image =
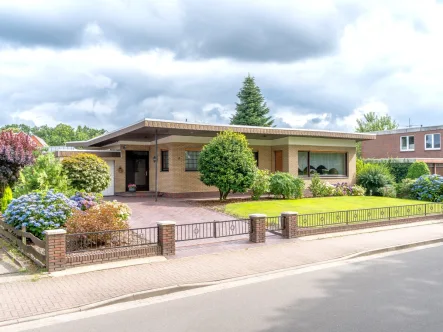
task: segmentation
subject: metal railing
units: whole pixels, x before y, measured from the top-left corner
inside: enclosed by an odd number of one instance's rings
[[[385,220],[390,220],[400,218],[417,217],[437,214],[441,214],[443,211],[443,203],[428,203],[424,204],[398,206],[364,209],[355,210],[337,211],[321,213],[298,215],[298,226],[303,228],[316,227],[324,227],[338,225],[346,225],[351,224]]]
[[[154,244],[158,243],[158,227],[148,227],[146,228],[128,229],[124,230],[106,231],[81,233],[69,234],[66,235],[66,252],[68,253],[108,249],[128,247],[133,247]]]
[[[266,220],[266,230],[269,231],[273,232],[278,231],[282,231],[283,229],[283,223],[281,215],[276,217],[267,217]]]
[[[250,233],[250,219],[237,219],[239,220],[218,221],[198,223],[178,225],[176,225],[175,234],[175,241],[184,241],[205,239],[225,237],[242,235]]]

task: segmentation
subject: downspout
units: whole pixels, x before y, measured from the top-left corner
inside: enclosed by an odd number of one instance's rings
[[[155,202],[157,202],[158,196],[158,144],[157,133],[157,129],[155,132]]]

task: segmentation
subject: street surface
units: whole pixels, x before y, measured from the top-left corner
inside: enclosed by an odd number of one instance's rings
[[[104,331],[111,332],[134,331],[190,331],[195,332],[240,331],[244,332],[253,331],[361,332],[396,331],[409,332],[418,331],[422,332],[443,331],[443,245],[430,248],[407,252],[343,265],[295,275],[288,276],[164,302],[145,305],[131,309],[29,330],[51,332]]]

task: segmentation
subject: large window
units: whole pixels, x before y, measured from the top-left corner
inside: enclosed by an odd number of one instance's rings
[[[167,172],[168,170],[169,172],[169,151],[166,150],[162,150],[161,153],[161,171]]]
[[[347,153],[317,152],[310,152],[300,151],[298,154],[298,171],[299,175],[307,176],[311,176],[316,173],[322,176],[332,177],[337,176],[347,176]]]
[[[428,150],[439,150],[441,147],[441,135],[438,133],[434,134],[429,134],[425,135],[425,149]]]
[[[198,160],[200,152],[201,151],[185,151],[185,170],[188,171],[197,171],[198,169]]]
[[[414,136],[402,136],[400,140],[401,150],[402,151],[414,151],[415,149]]]

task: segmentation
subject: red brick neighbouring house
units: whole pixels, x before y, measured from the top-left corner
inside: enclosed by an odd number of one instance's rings
[[[400,129],[378,132],[374,133],[377,135],[375,140],[362,141],[362,157],[365,159],[377,159],[396,158],[407,162],[422,161],[427,163],[432,173],[443,175],[443,152],[441,148],[442,143],[441,140],[443,133],[443,126],[431,126],[427,127],[420,127]]]

